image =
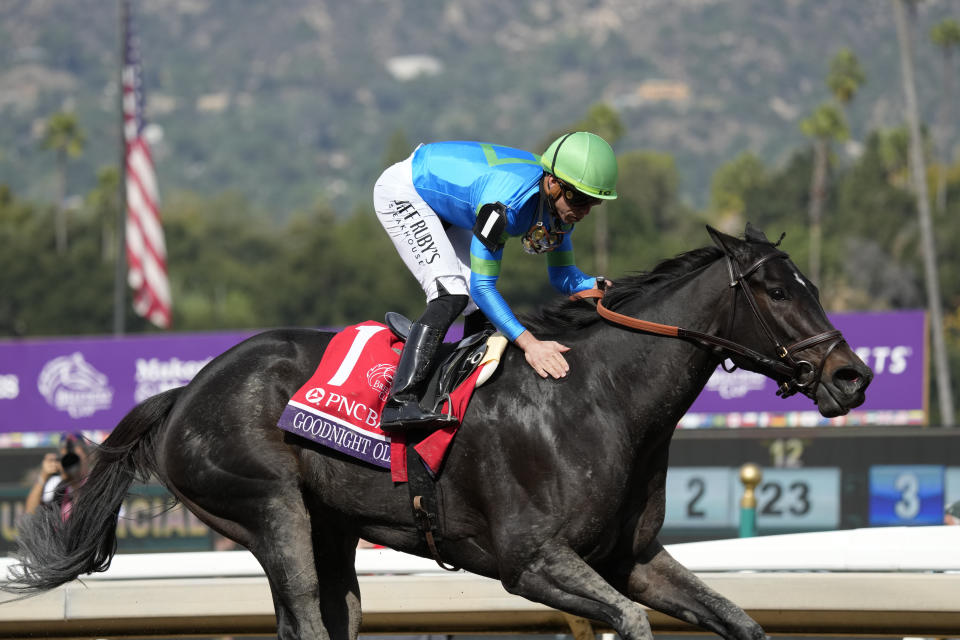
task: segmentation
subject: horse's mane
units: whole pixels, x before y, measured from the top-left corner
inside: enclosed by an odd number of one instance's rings
[[[650,272],[639,272],[620,277],[614,280],[615,285],[604,295],[604,306],[615,310],[623,301],[637,297],[648,297],[677,280],[719,259],[724,253],[716,246],[708,246],[683,253],[673,258],[661,261]],[[521,321],[534,335],[553,336],[584,328],[601,320],[593,305],[581,300],[574,301],[565,296],[545,305],[537,311],[522,315]]]

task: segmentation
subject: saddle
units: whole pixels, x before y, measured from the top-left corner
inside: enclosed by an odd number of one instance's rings
[[[418,439],[405,442],[407,483],[414,519],[429,553],[440,567],[448,571],[458,571],[459,567],[447,564],[442,560],[440,548],[444,537],[443,519],[441,508],[442,501],[433,471],[419,461],[417,447],[433,435],[404,434],[403,438],[413,437]],[[427,382],[420,401],[421,406],[439,413],[446,401],[449,413],[453,414],[453,402],[449,401],[451,393],[467,380],[483,362],[488,350],[488,340],[495,331],[485,330],[469,336],[454,344],[442,344],[436,357],[439,364]],[[413,322],[397,312],[388,312],[385,317],[385,324],[397,338],[405,343]],[[498,360],[507,340],[502,338],[491,350],[491,357]],[[488,378],[496,366],[495,360],[490,371],[481,371],[477,378],[477,386]]]
[[[485,330],[466,337],[456,343],[445,343],[440,347],[436,359],[439,364],[425,385],[420,402],[424,409],[440,410],[452,391],[465,381],[476,368],[482,363],[488,348],[487,340],[495,331]],[[405,342],[410,331],[412,321],[398,312],[387,312],[385,316],[385,324],[399,340]]]

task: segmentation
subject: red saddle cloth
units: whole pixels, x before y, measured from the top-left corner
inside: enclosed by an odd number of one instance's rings
[[[345,328],[332,339],[312,377],[290,399],[278,422],[279,428],[379,467],[391,469],[393,481],[406,482],[406,436],[401,433],[390,436],[379,428],[382,409],[386,402],[403,343],[383,324],[370,321]],[[431,433],[413,447],[434,474],[438,473],[459,424]],[[473,392],[479,369],[449,396],[457,421],[462,418]]]

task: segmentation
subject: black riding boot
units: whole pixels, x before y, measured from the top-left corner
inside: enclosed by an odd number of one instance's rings
[[[433,360],[443,339],[443,330],[417,321],[412,324],[394,376],[389,398],[382,413],[380,428],[385,431],[394,432],[415,429],[433,429],[457,423],[455,419],[450,416],[423,409],[419,403],[423,383],[427,380],[433,369]]]

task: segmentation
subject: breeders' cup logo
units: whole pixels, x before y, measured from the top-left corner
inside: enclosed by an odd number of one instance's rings
[[[55,409],[66,412],[73,418],[81,418],[89,416],[99,410],[109,409],[112,403],[113,389],[108,385],[109,381],[106,375],[100,372],[84,359],[82,353],[76,352],[70,355],[58,357],[46,363],[38,378],[38,390]]]
[[[366,379],[368,384],[373,390],[377,391],[379,400],[386,401],[396,369],[395,365],[389,364],[378,364],[371,368],[366,374]]]
[[[762,390],[765,385],[765,377],[760,374],[739,369],[731,373],[726,372],[718,368],[707,382],[706,390],[718,393],[722,399],[740,398],[746,396],[748,392]]]
[[[320,405],[325,395],[324,389],[319,387],[314,387],[308,391],[305,395],[305,399],[309,402],[318,405]]]
[[[13,374],[7,375],[0,375],[0,399],[16,399],[19,395],[19,377]]]

